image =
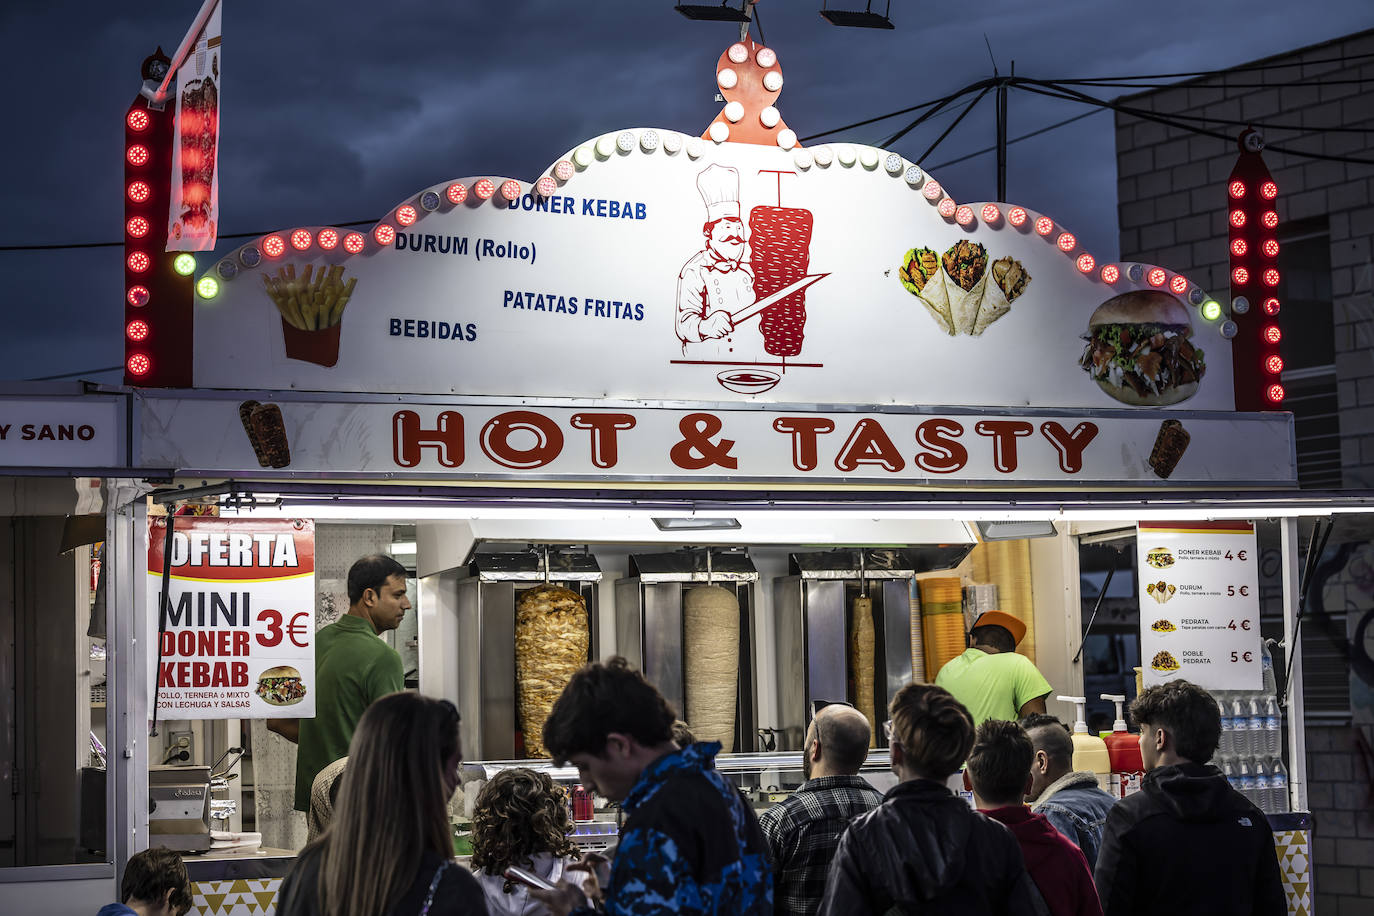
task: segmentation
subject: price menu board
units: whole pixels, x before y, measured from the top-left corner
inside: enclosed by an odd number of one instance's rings
[[[148,584],[151,682],[156,685],[158,714],[164,719],[285,718],[313,717],[315,713],[314,662],[314,526],[311,520],[265,520],[186,517],[174,518],[167,605],[160,610],[167,518],[149,519]]]
[[[1236,520],[1207,522],[1140,522],[1137,531],[1138,598],[1140,610],[1143,681],[1146,687],[1181,678],[1211,690],[1259,690],[1262,685],[1261,640],[1259,630],[1258,561],[1254,523]]]

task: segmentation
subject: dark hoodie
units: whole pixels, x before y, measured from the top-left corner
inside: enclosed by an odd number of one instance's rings
[[[853,820],[842,836],[828,875],[826,890],[818,912],[822,916],[850,914],[921,913],[925,916],[991,916],[1031,916],[1045,909],[1025,870],[1017,841],[1006,827],[977,813],[940,783],[916,778],[890,789],[880,807]]]
[[[1271,831],[1264,814],[1230,786],[1219,770],[1214,766],[1188,763],[1157,767],[1145,775],[1142,790],[1116,803],[1109,813],[1094,877],[1106,916],[1129,916],[1167,912],[1174,916],[1286,916],[1287,904]]]

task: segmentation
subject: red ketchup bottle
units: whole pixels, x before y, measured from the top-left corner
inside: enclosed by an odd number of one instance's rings
[[[1112,733],[1101,735],[1107,746],[1111,769],[1110,783],[1112,792],[1119,800],[1140,790],[1144,769],[1139,744],[1139,735],[1129,733],[1123,714],[1124,695],[1101,694],[1101,699],[1115,702],[1116,714]]]
[[[573,813],[574,821],[590,821],[594,819],[594,803],[592,793],[585,789],[582,785],[578,784],[572,789]]]

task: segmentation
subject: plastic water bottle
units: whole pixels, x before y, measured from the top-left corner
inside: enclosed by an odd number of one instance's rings
[[[1270,698],[1277,695],[1276,677],[1274,667],[1273,659],[1268,646],[1268,641],[1263,641],[1261,651],[1263,693]]]
[[[1233,732],[1231,753],[1238,757],[1248,756],[1251,751],[1249,727],[1249,715],[1247,705],[1241,696],[1237,696],[1232,702],[1232,713]]]
[[[1266,814],[1273,813],[1270,791],[1271,783],[1269,770],[1262,756],[1255,759],[1253,768],[1254,790],[1252,801]]]
[[[1269,757],[1279,757],[1281,740],[1281,713],[1276,698],[1268,695],[1264,700],[1264,754]]]
[[[1219,745],[1215,755],[1216,759],[1221,760],[1234,753],[1234,720],[1231,713],[1231,703],[1223,696],[1217,696],[1221,716],[1220,721],[1221,728]]]
[[[1248,800],[1255,803],[1256,782],[1250,758],[1246,757],[1240,757],[1237,766],[1237,780],[1235,784],[1236,789]]]
[[[1235,758],[1231,756],[1225,756],[1220,763],[1220,769],[1230,785],[1238,790],[1238,778],[1235,763]]]
[[[1271,768],[1269,789],[1272,809],[1276,813],[1281,813],[1289,811],[1288,774],[1281,758],[1275,758]]]
[[[1248,697],[1248,732],[1249,746],[1248,753],[1255,758],[1265,755],[1265,732],[1266,726],[1264,705],[1262,696],[1257,693]]]

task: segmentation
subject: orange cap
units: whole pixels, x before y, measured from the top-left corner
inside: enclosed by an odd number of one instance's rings
[[[999,626],[1009,631],[1014,641],[1018,646],[1026,634],[1027,628],[1025,623],[1019,619],[1007,613],[995,610],[982,612],[974,622],[971,630],[983,626]]]

